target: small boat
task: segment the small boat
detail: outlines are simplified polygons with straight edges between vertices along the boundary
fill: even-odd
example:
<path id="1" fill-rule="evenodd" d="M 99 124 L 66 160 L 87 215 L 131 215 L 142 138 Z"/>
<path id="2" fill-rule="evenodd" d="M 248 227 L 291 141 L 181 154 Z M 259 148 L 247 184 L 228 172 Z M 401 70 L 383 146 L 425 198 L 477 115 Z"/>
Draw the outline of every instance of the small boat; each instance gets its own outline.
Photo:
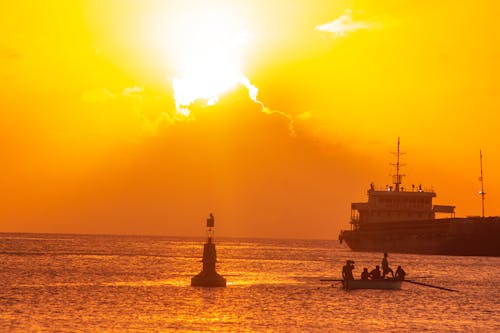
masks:
<path id="1" fill-rule="evenodd" d="M 343 287 L 345 290 L 366 289 L 370 289 L 393 290 L 400 290 L 403 280 L 383 279 L 379 279 L 377 280 L 349 280 L 343 281 Z"/>

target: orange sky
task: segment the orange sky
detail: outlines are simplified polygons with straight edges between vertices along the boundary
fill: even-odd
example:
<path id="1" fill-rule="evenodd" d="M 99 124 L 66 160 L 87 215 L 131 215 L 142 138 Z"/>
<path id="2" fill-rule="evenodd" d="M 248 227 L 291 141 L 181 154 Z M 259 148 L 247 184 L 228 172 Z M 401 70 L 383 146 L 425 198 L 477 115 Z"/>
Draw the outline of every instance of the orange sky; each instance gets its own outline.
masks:
<path id="1" fill-rule="evenodd" d="M 365 200 L 369 182 L 387 185 L 397 138 L 401 136 L 407 184 L 422 184 L 437 191 L 436 203 L 457 205 L 457 216 L 480 215 L 479 149 L 483 149 L 487 215 L 500 215 L 500 153 L 498 127 L 500 60 L 499 5 L 494 1 L 330 1 L 254 1 L 180 1 L 84 0 L 80 1 L 15 1 L 0 4 L 0 231 L 152 234 L 202 236 L 204 219 L 211 210 L 216 216 L 217 235 L 252 237 L 336 238 L 340 228 L 348 228 L 350 202 Z"/>

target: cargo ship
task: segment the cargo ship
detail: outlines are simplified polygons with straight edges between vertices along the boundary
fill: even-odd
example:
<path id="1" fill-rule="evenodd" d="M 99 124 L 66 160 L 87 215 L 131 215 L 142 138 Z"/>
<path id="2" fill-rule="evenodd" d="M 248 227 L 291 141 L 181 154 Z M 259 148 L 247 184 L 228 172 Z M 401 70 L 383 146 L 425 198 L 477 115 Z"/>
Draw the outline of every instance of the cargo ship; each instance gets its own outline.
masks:
<path id="1" fill-rule="evenodd" d="M 500 216 L 484 217 L 484 188 L 482 179 L 482 157 L 480 153 L 481 167 L 481 178 L 482 216 L 466 217 L 455 217 L 455 206 L 445 205 L 434 205 L 433 200 L 437 194 L 431 189 L 424 189 L 421 185 L 417 186 L 413 185 L 406 189 L 402 184 L 403 176 L 400 172 L 400 141 L 398 137 L 397 159 L 394 165 L 396 170 L 393 176 L 393 184 L 379 189 L 372 183 L 368 191 L 368 202 L 351 203 L 351 209 L 350 230 L 341 230 L 339 237 L 340 243 L 344 242 L 354 251 L 407 253 L 418 254 L 441 255 L 478 256 L 500 256 Z M 445 217 L 437 218 L 438 214 L 446 214 Z"/>

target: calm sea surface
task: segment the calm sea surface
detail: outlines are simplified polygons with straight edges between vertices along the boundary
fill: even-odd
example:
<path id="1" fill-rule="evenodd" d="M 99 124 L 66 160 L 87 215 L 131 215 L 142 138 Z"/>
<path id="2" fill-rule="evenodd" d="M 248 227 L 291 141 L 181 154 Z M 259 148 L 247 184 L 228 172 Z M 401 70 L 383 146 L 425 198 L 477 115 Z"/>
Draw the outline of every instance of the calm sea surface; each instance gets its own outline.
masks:
<path id="1" fill-rule="evenodd" d="M 400 263 L 411 277 L 423 282 L 459 290 L 451 292 L 405 283 L 400 291 L 361 290 L 348 292 L 342 291 L 338 282 L 319 282 L 322 277 L 338 278 L 344 261 L 352 258 L 356 263 L 355 274 L 359 276 L 363 266 L 370 267 L 381 263 L 381 253 L 355 253 L 334 241 L 247 239 L 217 239 L 218 271 L 228 279 L 228 288 L 190 288 L 190 278 L 201 270 L 202 239 L 159 237 L 34 234 L 0 234 L 0 332 L 114 332 L 133 331 L 162 332 L 176 331 L 281 332 L 500 332 L 500 258 L 433 256 L 389 254 L 390 264 L 394 268 Z"/>

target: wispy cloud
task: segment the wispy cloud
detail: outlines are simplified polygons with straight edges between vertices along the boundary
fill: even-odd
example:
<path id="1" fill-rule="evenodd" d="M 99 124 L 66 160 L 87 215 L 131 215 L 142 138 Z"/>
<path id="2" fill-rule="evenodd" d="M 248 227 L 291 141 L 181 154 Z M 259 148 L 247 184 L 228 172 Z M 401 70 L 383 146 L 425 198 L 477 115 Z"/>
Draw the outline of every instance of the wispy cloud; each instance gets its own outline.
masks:
<path id="1" fill-rule="evenodd" d="M 162 124 L 172 123 L 180 119 L 175 110 L 164 109 L 165 105 L 158 103 L 159 96 L 138 86 L 124 87 L 121 91 L 113 91 L 105 88 L 101 88 L 85 91 L 81 97 L 82 102 L 95 111 L 100 112 L 101 126 L 114 126 L 126 133 L 137 133 L 137 136 L 155 134 Z"/>
<path id="2" fill-rule="evenodd" d="M 344 13 L 338 17 L 331 21 L 317 26 L 314 28 L 319 31 L 331 33 L 337 36 L 344 36 L 350 33 L 361 30 L 367 30 L 379 28 L 381 27 L 381 23 L 377 22 L 363 19 L 353 18 L 353 13 L 351 9 L 346 9 Z"/>

